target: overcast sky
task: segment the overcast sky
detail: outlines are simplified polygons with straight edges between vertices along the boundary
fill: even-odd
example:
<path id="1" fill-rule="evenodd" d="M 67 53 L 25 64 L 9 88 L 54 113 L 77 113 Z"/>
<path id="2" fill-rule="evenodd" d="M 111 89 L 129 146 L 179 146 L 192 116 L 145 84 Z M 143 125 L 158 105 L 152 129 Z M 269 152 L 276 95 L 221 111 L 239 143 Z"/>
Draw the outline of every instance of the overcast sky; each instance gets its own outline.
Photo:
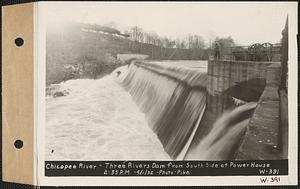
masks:
<path id="1" fill-rule="evenodd" d="M 288 13 L 295 12 L 297 6 L 296 2 L 291 3 L 277 2 L 250 3 L 244 2 L 214 2 L 210 3 L 206 2 L 195 2 L 179 3 L 173 2 L 169 3 L 165 2 L 121 2 L 117 3 L 89 2 L 43 2 L 42 12 L 54 23 L 59 23 L 58 21 L 63 19 L 81 22 L 99 24 L 104 24 L 110 22 L 115 22 L 123 28 L 136 25 L 147 31 L 153 31 L 162 36 L 175 38 L 184 36 L 188 34 L 198 34 L 203 36 L 208 44 L 210 38 L 231 36 L 240 45 L 249 45 L 257 42 L 261 43 L 266 42 L 276 43 L 280 41 L 281 36 L 281 32 L 284 27 L 286 18 Z"/>

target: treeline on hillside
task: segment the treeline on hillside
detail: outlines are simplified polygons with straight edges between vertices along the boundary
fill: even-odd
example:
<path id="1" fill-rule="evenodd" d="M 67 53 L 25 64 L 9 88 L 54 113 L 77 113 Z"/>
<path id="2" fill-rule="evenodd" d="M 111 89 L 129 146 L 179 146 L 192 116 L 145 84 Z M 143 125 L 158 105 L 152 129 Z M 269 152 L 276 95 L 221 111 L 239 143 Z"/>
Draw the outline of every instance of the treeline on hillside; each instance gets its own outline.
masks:
<path id="1" fill-rule="evenodd" d="M 157 34 L 158 33 L 145 31 L 143 29 L 137 26 L 133 26 L 126 30 L 125 31 L 131 41 L 140 43 L 141 44 L 150 44 L 163 48 L 172 48 L 183 49 L 198 50 L 211 49 L 216 42 L 223 48 L 230 47 L 234 46 L 235 44 L 231 36 L 224 38 L 216 37 L 215 39 L 211 40 L 209 44 L 207 44 L 202 36 L 197 34 L 189 34 L 184 37 L 174 39 L 170 37 L 162 37 Z"/>
<path id="2" fill-rule="evenodd" d="M 210 50 L 208 49 L 189 49 L 171 48 L 167 48 L 160 46 L 158 46 L 151 44 L 137 42 L 133 42 L 131 41 L 128 48 L 130 52 L 134 53 L 145 54 L 149 56 L 149 59 L 154 60 L 206 60 L 208 59 Z"/>
<path id="3" fill-rule="evenodd" d="M 149 32 L 145 31 L 141 28 L 136 26 L 134 26 L 125 31 L 125 33 L 129 35 L 130 40 L 134 41 L 135 42 L 151 44 L 157 46 L 165 48 L 170 48 L 191 49 L 204 49 L 206 46 L 204 39 L 202 36 L 194 34 L 195 35 L 188 35 L 184 38 L 180 39 L 181 38 L 173 39 L 169 37 L 162 37 L 157 34 L 157 33 L 153 32 Z"/>
<path id="4" fill-rule="evenodd" d="M 77 27 L 80 27 L 89 30 L 89 31 L 102 32 L 113 34 L 124 37 L 129 40 L 129 45 L 128 47 L 131 52 L 140 53 L 144 53 L 155 59 L 162 59 L 170 56 L 164 55 L 169 51 L 179 53 L 181 52 L 189 54 L 184 57 L 190 59 L 207 59 L 206 53 L 202 51 L 213 49 L 213 45 L 217 42 L 224 51 L 226 47 L 231 47 L 235 45 L 234 41 L 230 36 L 226 38 L 222 38 L 216 37 L 210 44 L 206 44 L 204 39 L 201 35 L 193 34 L 195 35 L 189 34 L 182 38 L 173 39 L 169 37 L 162 37 L 157 34 L 158 33 L 145 31 L 141 28 L 137 26 L 130 27 L 122 33 L 117 29 L 112 26 L 102 26 L 94 24 L 89 24 L 77 23 Z M 171 57 L 175 57 L 175 59 L 178 59 L 176 55 Z M 174 48 L 176 50 L 170 50 Z M 200 52 L 197 55 L 197 51 Z"/>
<path id="5" fill-rule="evenodd" d="M 98 25 L 75 23 L 69 23 L 60 28 L 48 29 L 46 37 L 46 84 L 59 83 L 70 79 L 83 78 L 97 78 L 109 73 L 122 64 L 117 58 L 117 54 L 143 54 L 148 55 L 149 59 L 158 60 L 204 60 L 208 59 L 211 50 L 204 47 L 203 40 L 199 37 L 190 38 L 190 41 L 178 43 L 167 38 L 151 37 L 143 34 L 141 38 L 141 34 L 131 33 L 129 29 L 126 33 L 121 33 L 118 29 Z"/>

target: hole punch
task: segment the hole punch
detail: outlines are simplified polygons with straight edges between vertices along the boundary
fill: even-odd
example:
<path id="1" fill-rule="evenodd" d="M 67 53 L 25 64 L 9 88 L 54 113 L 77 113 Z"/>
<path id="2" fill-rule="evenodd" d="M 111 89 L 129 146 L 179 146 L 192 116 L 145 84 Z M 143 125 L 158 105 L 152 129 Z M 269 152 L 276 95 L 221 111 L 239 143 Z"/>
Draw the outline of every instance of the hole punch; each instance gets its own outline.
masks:
<path id="1" fill-rule="evenodd" d="M 15 42 L 16 46 L 20 47 L 24 44 L 24 40 L 21 38 L 19 37 L 15 39 Z"/>
<path id="2" fill-rule="evenodd" d="M 21 140 L 16 140 L 14 143 L 15 148 L 20 149 L 23 147 L 23 141 Z"/>

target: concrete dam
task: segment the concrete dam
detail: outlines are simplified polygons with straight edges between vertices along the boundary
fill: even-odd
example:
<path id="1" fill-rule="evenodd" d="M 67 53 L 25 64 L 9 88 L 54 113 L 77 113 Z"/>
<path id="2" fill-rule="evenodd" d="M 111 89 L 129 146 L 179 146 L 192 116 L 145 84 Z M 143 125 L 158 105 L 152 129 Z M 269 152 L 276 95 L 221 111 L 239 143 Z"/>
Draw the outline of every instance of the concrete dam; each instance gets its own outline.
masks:
<path id="1" fill-rule="evenodd" d="M 196 61 L 171 61 L 159 62 L 134 60 L 129 66 L 126 73 L 119 73 L 122 78 L 122 85 L 131 95 L 136 104 L 145 115 L 149 126 L 158 137 L 168 155 L 175 160 L 217 160 L 240 159 L 279 159 L 284 158 L 280 150 L 279 105 L 278 89 L 281 69 L 279 62 L 230 61 L 222 60 Z"/>

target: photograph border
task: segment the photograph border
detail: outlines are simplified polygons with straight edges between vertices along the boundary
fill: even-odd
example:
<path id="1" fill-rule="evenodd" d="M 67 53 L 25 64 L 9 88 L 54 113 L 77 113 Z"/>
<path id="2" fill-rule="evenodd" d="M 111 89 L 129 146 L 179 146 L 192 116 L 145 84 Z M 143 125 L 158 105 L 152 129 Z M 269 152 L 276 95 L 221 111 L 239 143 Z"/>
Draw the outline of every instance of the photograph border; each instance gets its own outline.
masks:
<path id="1" fill-rule="evenodd" d="M 77 178 L 83 178 L 81 177 L 46 177 L 44 168 L 45 164 L 43 157 L 44 152 L 43 150 L 45 133 L 43 131 L 45 120 L 45 111 L 44 113 L 45 101 L 44 99 L 45 95 L 44 87 L 45 89 L 45 63 L 41 63 L 45 60 L 45 38 L 45 23 L 43 13 L 43 5 L 46 7 L 47 3 L 41 3 L 36 10 L 39 19 L 37 21 L 37 41 L 39 43 L 34 46 L 39 48 L 35 50 L 37 56 L 35 64 L 38 67 L 36 89 L 37 94 L 36 109 L 38 114 L 37 118 L 37 122 L 39 126 L 37 131 L 38 151 L 40 151 L 38 161 L 39 169 L 37 170 L 39 179 L 38 184 L 41 185 L 49 185 L 54 184 L 57 186 L 61 185 L 65 186 L 70 185 L 82 186 L 87 184 L 91 186 L 103 185 L 107 186 L 116 185 L 121 186 L 125 185 L 132 186 L 162 186 L 170 185 L 173 186 L 187 186 L 196 185 L 211 186 L 242 185 L 263 185 L 260 180 L 261 176 L 237 176 L 233 177 L 223 176 L 214 177 L 208 176 L 203 176 L 183 177 L 179 176 L 169 177 L 162 177 L 165 179 L 157 179 L 161 176 L 147 177 L 138 177 L 134 176 L 126 177 L 113 177 L 109 176 L 105 177 L 84 177 L 84 182 Z M 297 70 L 297 64 L 292 64 L 292 60 L 297 60 L 297 45 L 292 36 L 296 36 L 297 31 L 295 23 L 297 23 L 297 12 L 293 3 L 285 3 L 286 6 L 290 5 L 289 20 L 290 25 L 289 28 L 289 66 L 288 99 L 293 99 L 288 101 L 289 109 L 289 125 L 294 125 L 297 121 L 295 112 L 297 112 L 294 99 L 298 99 L 297 98 L 295 88 L 297 81 L 297 73 L 294 71 Z M 281 183 L 267 183 L 271 185 L 281 185 L 296 184 L 297 172 L 295 165 L 297 161 L 294 156 L 297 142 L 295 133 L 297 133 L 297 128 L 293 127 L 290 127 L 289 132 L 289 150 L 288 161 L 289 167 L 287 176 L 281 176 Z M 191 3 L 203 3 L 201 2 L 188 2 Z M 181 2 L 170 2 L 180 4 Z"/>

